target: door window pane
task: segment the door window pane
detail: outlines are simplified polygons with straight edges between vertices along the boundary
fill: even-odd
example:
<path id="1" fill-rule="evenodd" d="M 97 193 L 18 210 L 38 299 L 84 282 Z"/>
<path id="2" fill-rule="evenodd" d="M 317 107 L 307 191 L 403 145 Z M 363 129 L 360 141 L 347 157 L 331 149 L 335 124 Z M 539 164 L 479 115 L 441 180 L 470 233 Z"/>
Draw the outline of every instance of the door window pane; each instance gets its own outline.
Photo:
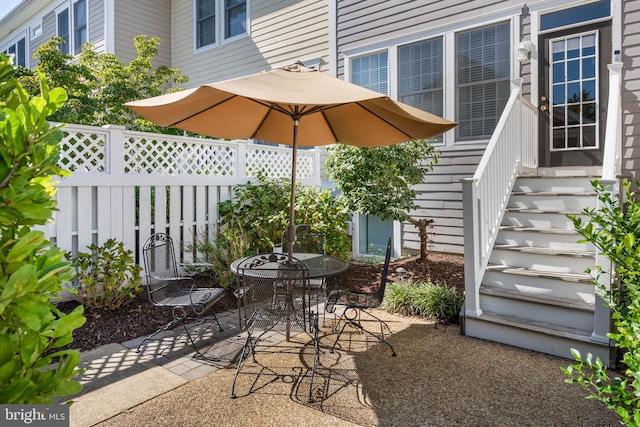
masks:
<path id="1" fill-rule="evenodd" d="M 463 139 L 485 138 L 490 137 L 509 97 L 510 44 L 509 23 L 503 23 L 460 33 L 456 35 L 456 73 L 457 95 L 457 121 L 462 124 L 463 119 L 470 121 L 470 126 L 457 126 L 458 138 Z"/>
<path id="2" fill-rule="evenodd" d="M 597 130 L 598 126 L 598 112 L 597 101 L 598 97 L 597 54 L 597 31 L 577 36 L 564 37 L 549 41 L 552 54 L 550 93 L 552 97 L 552 150 L 560 150 L 598 147 Z M 563 54 L 560 49 L 566 49 Z"/>

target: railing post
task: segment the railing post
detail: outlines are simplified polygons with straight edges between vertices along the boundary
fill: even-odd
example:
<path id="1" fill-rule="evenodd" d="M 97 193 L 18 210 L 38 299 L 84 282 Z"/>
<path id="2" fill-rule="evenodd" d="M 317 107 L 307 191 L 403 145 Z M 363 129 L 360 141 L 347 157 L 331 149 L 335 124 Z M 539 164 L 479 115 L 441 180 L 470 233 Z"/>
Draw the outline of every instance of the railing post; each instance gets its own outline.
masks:
<path id="1" fill-rule="evenodd" d="M 124 174 L 124 144 L 125 140 L 124 133 L 125 127 L 117 125 L 105 125 L 101 127 L 108 131 L 107 138 L 107 146 L 105 152 L 107 159 L 104 160 L 107 167 L 106 173 L 113 174 Z"/>
<path id="2" fill-rule="evenodd" d="M 479 303 L 479 267 L 480 263 L 479 238 L 479 213 L 477 196 L 476 191 L 478 179 L 466 178 L 461 180 L 463 191 L 463 213 L 464 247 L 465 303 L 465 317 L 479 317 L 482 313 Z"/>
<path id="3" fill-rule="evenodd" d="M 245 177 L 247 176 L 246 172 L 247 168 L 247 149 L 248 141 L 243 142 L 238 140 L 232 141 L 237 144 L 237 154 L 236 173 L 235 177 Z"/>
<path id="4" fill-rule="evenodd" d="M 622 63 L 619 62 L 608 65 L 609 71 L 609 92 L 607 116 L 605 132 L 604 151 L 602 178 L 608 180 L 616 179 L 617 174 L 620 172 L 621 154 L 621 131 L 622 127 L 621 108 L 621 81 Z"/>

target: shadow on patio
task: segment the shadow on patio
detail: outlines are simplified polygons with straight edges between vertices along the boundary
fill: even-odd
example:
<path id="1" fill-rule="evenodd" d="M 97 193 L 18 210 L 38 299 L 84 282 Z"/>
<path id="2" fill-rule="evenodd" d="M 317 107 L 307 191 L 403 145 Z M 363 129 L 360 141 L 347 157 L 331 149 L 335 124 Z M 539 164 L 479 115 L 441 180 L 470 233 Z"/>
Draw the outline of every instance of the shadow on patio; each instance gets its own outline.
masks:
<path id="1" fill-rule="evenodd" d="M 314 384 L 315 403 L 307 403 L 308 379 L 304 374 L 310 358 L 309 354 L 277 355 L 272 354 L 260 355 L 258 362 L 285 374 L 275 380 L 245 377 L 238 383 L 238 399 L 229 398 L 234 369 L 222 369 L 198 380 L 190 382 L 99 424 L 103 426 L 158 425 L 252 425 L 256 423 L 267 426 L 330 425 L 426 425 L 435 426 L 468 425 L 481 426 L 504 425 L 589 425 L 610 426 L 619 425 L 616 416 L 599 402 L 585 399 L 583 390 L 578 386 L 566 384 L 560 368 L 569 364 L 568 360 L 467 337 L 461 336 L 457 327 L 439 326 L 420 320 L 381 313 L 394 331 L 390 340 L 399 355 L 391 358 L 388 348 L 373 341 L 357 344 L 348 340 L 362 336 L 342 335 L 339 350 L 332 354 L 327 347 L 334 343 L 335 335 L 329 334 L 322 337 L 323 353 Z"/>

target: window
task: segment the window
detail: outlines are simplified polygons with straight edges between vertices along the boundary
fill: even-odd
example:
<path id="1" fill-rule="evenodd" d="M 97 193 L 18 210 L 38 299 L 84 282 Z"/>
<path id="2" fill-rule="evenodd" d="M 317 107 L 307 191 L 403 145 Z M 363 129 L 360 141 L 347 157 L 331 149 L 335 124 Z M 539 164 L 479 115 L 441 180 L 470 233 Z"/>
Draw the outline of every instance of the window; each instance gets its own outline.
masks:
<path id="1" fill-rule="evenodd" d="M 443 116 L 443 45 L 442 38 L 422 42 L 400 47 L 398 52 L 399 96 L 400 101 L 439 116 Z"/>
<path id="2" fill-rule="evenodd" d="M 360 57 L 353 59 L 351 63 L 351 82 L 360 86 L 388 95 L 388 53 L 386 51 L 378 53 Z"/>
<path id="3" fill-rule="evenodd" d="M 82 45 L 88 41 L 87 32 L 87 19 L 86 0 L 80 0 L 73 4 L 73 26 L 74 30 L 73 35 L 74 54 L 76 55 L 81 52 Z"/>
<path id="4" fill-rule="evenodd" d="M 26 38 L 21 38 L 16 42 L 10 45 L 7 49 L 2 52 L 9 56 L 13 56 L 13 65 L 19 66 L 26 67 Z"/>
<path id="5" fill-rule="evenodd" d="M 69 30 L 69 13 L 68 9 L 64 9 L 62 12 L 58 13 L 57 18 L 57 32 L 58 36 L 62 38 L 65 42 L 60 45 L 60 49 L 61 53 L 65 54 L 69 54 L 70 35 Z"/>
<path id="6" fill-rule="evenodd" d="M 467 139 L 489 138 L 493 132 L 509 96 L 510 88 L 510 28 L 508 23 L 502 23 L 456 34 L 456 72 L 458 139 Z"/>
<path id="7" fill-rule="evenodd" d="M 611 9 L 610 0 L 602 0 L 596 2 L 542 15 L 540 19 L 540 26 L 542 31 L 574 24 L 587 22 L 587 21 L 609 17 L 611 13 Z"/>
<path id="8" fill-rule="evenodd" d="M 246 33 L 247 21 L 247 14 L 246 12 L 247 8 L 245 0 L 225 0 L 225 39 L 228 39 Z"/>
<path id="9" fill-rule="evenodd" d="M 201 48 L 216 43 L 215 32 L 215 0 L 196 0 L 196 48 Z"/>

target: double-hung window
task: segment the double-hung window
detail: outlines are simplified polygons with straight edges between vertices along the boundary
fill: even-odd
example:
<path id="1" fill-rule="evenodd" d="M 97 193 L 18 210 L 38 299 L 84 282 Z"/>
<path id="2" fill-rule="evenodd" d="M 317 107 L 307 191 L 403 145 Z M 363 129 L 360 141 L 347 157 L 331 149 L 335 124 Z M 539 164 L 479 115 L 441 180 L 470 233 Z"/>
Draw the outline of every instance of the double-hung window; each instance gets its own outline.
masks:
<path id="1" fill-rule="evenodd" d="M 472 139 L 489 138 L 492 134 L 509 97 L 510 87 L 510 23 L 501 23 L 467 31 L 461 32 L 456 35 L 456 77 L 457 105 L 458 139 Z"/>
<path id="2" fill-rule="evenodd" d="M 399 47 L 398 52 L 398 93 L 400 101 L 439 116 L 443 116 L 443 41 L 441 37 L 434 39 Z"/>
<path id="3" fill-rule="evenodd" d="M 19 66 L 26 67 L 26 39 L 21 37 L 18 41 L 10 45 L 7 49 L 2 52 L 5 54 L 13 57 L 13 65 Z"/>
<path id="4" fill-rule="evenodd" d="M 196 48 L 202 48 L 216 43 L 216 0 L 196 0 Z"/>
<path id="5" fill-rule="evenodd" d="M 73 35 L 74 55 L 81 53 L 82 45 L 88 41 L 87 32 L 87 15 L 86 0 L 79 0 L 73 4 Z"/>
<path id="6" fill-rule="evenodd" d="M 60 50 L 63 54 L 71 54 L 76 55 L 80 54 L 82 47 L 88 40 L 88 29 L 87 4 L 86 0 L 73 1 L 71 12 L 68 7 L 58 10 L 56 15 L 57 31 L 57 35 L 65 41 L 59 46 Z"/>
<path id="7" fill-rule="evenodd" d="M 225 9 L 224 14 L 225 18 L 225 39 L 233 38 L 233 37 L 247 33 L 247 7 L 246 0 L 225 0 L 224 3 Z"/>
<path id="8" fill-rule="evenodd" d="M 57 35 L 65 41 L 59 47 L 62 54 L 68 54 L 69 52 L 70 37 L 69 26 L 69 10 L 70 9 L 66 8 L 57 14 Z"/>
<path id="9" fill-rule="evenodd" d="M 357 85 L 385 94 L 389 94 L 388 85 L 388 53 L 385 49 L 385 51 L 355 58 L 351 62 L 351 82 Z"/>

